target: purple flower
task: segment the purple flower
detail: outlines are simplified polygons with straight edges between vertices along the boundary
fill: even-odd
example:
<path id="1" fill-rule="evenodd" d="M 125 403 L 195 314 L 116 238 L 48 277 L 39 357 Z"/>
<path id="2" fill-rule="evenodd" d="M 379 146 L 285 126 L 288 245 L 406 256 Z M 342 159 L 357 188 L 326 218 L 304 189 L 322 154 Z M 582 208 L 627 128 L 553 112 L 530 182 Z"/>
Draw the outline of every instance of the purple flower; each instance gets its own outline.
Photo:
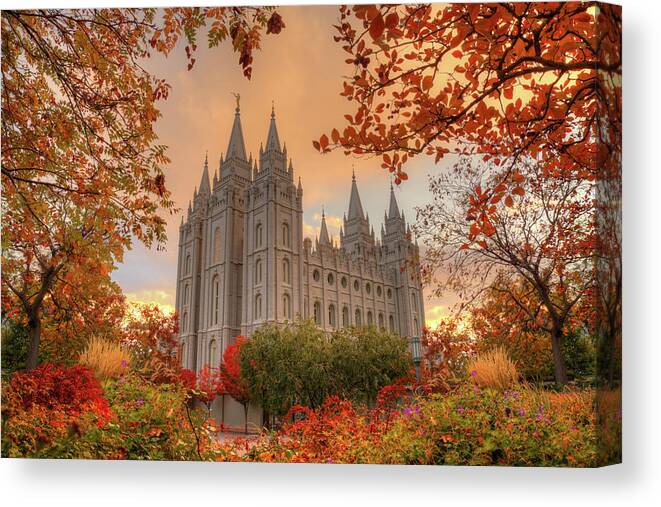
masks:
<path id="1" fill-rule="evenodd" d="M 126 368 L 128 365 L 128 361 L 125 359 L 124 358 L 121 362 L 121 366 L 122 368 Z"/>
<path id="2" fill-rule="evenodd" d="M 326 462 L 328 464 L 333 464 L 333 462 L 332 458 L 328 458 Z"/>
<path id="3" fill-rule="evenodd" d="M 472 377 L 476 377 L 477 376 L 477 372 L 476 370 L 472 370 L 470 373 L 470 374 Z"/>
<path id="4" fill-rule="evenodd" d="M 508 418 L 511 414 L 511 409 L 508 407 L 505 408 L 505 413 Z"/>
<path id="5" fill-rule="evenodd" d="M 525 415 L 525 410 L 521 408 L 518 408 L 518 415 L 522 417 L 526 416 Z"/>
<path id="6" fill-rule="evenodd" d="M 410 416 L 412 413 L 412 411 L 410 407 L 405 407 L 402 412 L 402 414 L 406 417 L 410 417 Z"/>
<path id="7" fill-rule="evenodd" d="M 465 410 L 466 409 L 462 406 L 461 406 L 456 409 L 457 413 L 462 414 L 464 414 Z"/>
<path id="8" fill-rule="evenodd" d="M 144 405 L 144 399 L 140 398 L 137 400 L 136 401 L 136 405 L 140 407 Z"/>

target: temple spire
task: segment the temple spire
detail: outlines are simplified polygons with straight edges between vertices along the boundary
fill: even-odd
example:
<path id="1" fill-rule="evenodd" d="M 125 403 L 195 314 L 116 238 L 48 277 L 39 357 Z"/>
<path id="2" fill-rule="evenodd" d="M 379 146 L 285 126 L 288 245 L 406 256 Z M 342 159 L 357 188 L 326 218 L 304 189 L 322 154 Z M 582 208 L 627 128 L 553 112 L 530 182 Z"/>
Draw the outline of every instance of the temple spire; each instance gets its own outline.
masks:
<path id="1" fill-rule="evenodd" d="M 389 189 L 391 190 L 390 194 L 389 213 L 388 218 L 398 218 L 400 214 L 393 187 L 392 182 Z"/>
<path id="2" fill-rule="evenodd" d="M 281 148 L 275 120 L 274 104 L 272 104 L 272 109 L 267 141 L 266 152 L 271 150 L 279 152 L 281 151 Z"/>
<path id="3" fill-rule="evenodd" d="M 348 216 L 348 221 L 356 218 L 364 219 L 365 218 L 362 205 L 357 187 L 355 175 L 355 170 L 352 176 L 352 183 L 350 197 L 349 209 Z"/>
<path id="4" fill-rule="evenodd" d="M 235 116 L 229 143 L 226 154 L 227 159 L 235 157 L 241 160 L 246 160 L 246 152 L 240 116 L 240 108 L 237 101 L 237 106 L 235 110 Z"/>
<path id="5" fill-rule="evenodd" d="M 208 167 L 208 151 L 205 157 L 204 167 L 199 187 L 199 191 L 202 195 L 202 193 L 208 193 L 210 190 L 209 176 Z"/>
<path id="6" fill-rule="evenodd" d="M 330 245 L 330 240 L 327 228 L 325 217 L 325 212 L 323 206 L 322 208 L 322 217 L 320 233 L 319 240 L 319 244 L 328 245 Z"/>

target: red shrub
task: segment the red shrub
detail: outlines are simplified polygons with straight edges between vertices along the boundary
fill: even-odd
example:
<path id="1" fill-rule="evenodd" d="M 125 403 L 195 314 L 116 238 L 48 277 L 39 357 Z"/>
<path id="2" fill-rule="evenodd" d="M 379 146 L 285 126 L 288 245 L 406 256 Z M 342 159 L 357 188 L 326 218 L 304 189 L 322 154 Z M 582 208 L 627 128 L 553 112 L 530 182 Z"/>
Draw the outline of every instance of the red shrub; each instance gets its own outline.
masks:
<path id="1" fill-rule="evenodd" d="M 62 411 L 70 415 L 80 415 L 86 412 L 93 412 L 102 421 L 107 420 L 110 415 L 108 402 L 103 395 L 103 391 L 92 370 L 86 366 L 78 365 L 68 367 L 46 363 L 29 372 L 19 372 L 13 376 L 5 394 L 4 408 L 9 414 L 24 411 L 29 411 L 36 407 L 44 409 Z"/>

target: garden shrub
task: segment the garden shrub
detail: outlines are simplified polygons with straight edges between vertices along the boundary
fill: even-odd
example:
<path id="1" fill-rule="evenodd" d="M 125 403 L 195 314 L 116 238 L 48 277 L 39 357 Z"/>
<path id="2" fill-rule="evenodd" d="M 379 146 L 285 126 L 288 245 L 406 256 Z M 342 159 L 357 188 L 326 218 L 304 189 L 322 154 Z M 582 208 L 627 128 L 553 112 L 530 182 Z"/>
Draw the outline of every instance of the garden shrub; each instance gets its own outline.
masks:
<path id="1" fill-rule="evenodd" d="M 22 456 L 35 457 L 48 457 L 50 448 L 57 442 L 75 435 L 80 435 L 89 428 L 102 427 L 109 421 L 111 414 L 108 402 L 91 369 L 81 365 L 70 367 L 46 363 L 29 372 L 17 372 L 3 390 L 2 397 L 2 418 L 3 422 L 2 443 L 2 455 L 12 457 Z M 52 457 L 64 457 L 56 454 Z"/>
<path id="2" fill-rule="evenodd" d="M 594 391 L 584 391 L 547 395 L 542 392 L 519 386 L 516 390 L 502 391 L 465 386 L 451 393 L 410 400 L 407 405 L 394 410 L 385 418 L 382 411 L 359 409 L 349 401 L 331 397 L 318 410 L 295 406 L 292 410 L 298 414 L 294 422 L 285 425 L 276 433 L 248 446 L 246 442 L 223 446 L 218 459 L 256 461 L 349 463 L 480 465 L 537 466 L 596 466 L 595 418 L 592 403 Z"/>
<path id="3" fill-rule="evenodd" d="M 79 358 L 80 363 L 89 367 L 94 371 L 97 378 L 101 381 L 119 378 L 121 374 L 125 372 L 130 364 L 131 358 L 130 354 L 118 343 L 98 338 L 93 338 Z"/>
<path id="4" fill-rule="evenodd" d="M 518 375 L 516 367 L 502 348 L 496 348 L 478 356 L 470 361 L 468 365 L 468 369 L 473 382 L 480 387 L 489 387 L 502 390 L 513 386 L 518 380 Z"/>
<path id="5" fill-rule="evenodd" d="M 106 385 L 106 392 L 114 417 L 106 426 L 90 430 L 72 443 L 72 457 L 102 459 L 188 460 L 207 459 L 211 441 L 211 434 L 202 414 L 189 408 L 187 389 L 180 384 L 154 384 L 134 373 L 130 373 Z"/>

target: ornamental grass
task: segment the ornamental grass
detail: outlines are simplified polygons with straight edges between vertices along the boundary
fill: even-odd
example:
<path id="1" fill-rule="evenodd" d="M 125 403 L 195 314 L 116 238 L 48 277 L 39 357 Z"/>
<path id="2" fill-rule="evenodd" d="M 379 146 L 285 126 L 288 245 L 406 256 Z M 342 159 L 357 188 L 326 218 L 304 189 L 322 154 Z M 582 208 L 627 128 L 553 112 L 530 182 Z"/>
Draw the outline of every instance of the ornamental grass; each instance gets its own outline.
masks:
<path id="1" fill-rule="evenodd" d="M 508 389 L 517 383 L 519 376 L 515 365 L 502 348 L 497 348 L 479 355 L 468 363 L 468 368 L 472 381 L 478 386 L 482 388 L 491 388 L 501 390 Z"/>
<path id="2" fill-rule="evenodd" d="M 119 378 L 122 373 L 126 372 L 131 360 L 130 353 L 117 343 L 98 338 L 93 338 L 86 349 L 81 355 L 79 359 L 80 363 L 89 367 L 94 371 L 96 378 L 100 381 Z"/>

